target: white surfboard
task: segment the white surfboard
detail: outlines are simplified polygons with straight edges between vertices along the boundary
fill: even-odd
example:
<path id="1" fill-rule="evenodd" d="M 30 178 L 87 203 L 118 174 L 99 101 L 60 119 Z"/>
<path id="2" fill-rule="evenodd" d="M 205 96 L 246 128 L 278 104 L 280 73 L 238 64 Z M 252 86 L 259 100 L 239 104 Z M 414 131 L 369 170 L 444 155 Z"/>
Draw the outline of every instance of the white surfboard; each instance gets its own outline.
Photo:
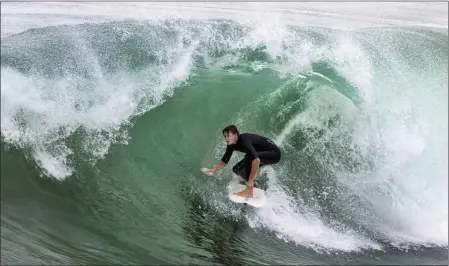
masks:
<path id="1" fill-rule="evenodd" d="M 257 188 L 253 188 L 253 197 L 243 197 L 235 195 L 234 194 L 234 193 L 239 192 L 245 189 L 246 187 L 245 185 L 234 182 L 230 181 L 232 182 L 228 185 L 228 196 L 231 201 L 238 203 L 245 203 L 251 205 L 251 206 L 259 208 L 264 206 L 266 202 L 266 198 L 264 190 Z"/>

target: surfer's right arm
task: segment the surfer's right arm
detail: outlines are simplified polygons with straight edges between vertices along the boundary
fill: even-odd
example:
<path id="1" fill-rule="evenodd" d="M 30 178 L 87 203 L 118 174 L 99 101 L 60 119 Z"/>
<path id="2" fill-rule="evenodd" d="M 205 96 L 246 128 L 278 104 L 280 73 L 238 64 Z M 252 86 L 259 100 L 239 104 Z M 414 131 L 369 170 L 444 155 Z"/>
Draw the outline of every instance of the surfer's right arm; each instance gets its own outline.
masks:
<path id="1" fill-rule="evenodd" d="M 226 166 L 226 163 L 221 160 L 213 167 L 215 168 L 209 169 L 205 168 L 201 169 L 203 173 L 210 175 L 216 172 L 217 172 Z"/>
<path id="2" fill-rule="evenodd" d="M 221 160 L 215 165 L 215 167 L 210 170 L 214 173 L 219 171 L 225 167 L 226 165 L 226 163 Z"/>
<path id="3" fill-rule="evenodd" d="M 216 164 L 214 168 L 210 169 L 202 169 L 203 172 L 207 174 L 212 174 L 219 171 L 225 167 L 229 161 L 232 155 L 233 151 L 233 149 L 229 146 L 227 146 L 226 151 L 221 160 Z"/>

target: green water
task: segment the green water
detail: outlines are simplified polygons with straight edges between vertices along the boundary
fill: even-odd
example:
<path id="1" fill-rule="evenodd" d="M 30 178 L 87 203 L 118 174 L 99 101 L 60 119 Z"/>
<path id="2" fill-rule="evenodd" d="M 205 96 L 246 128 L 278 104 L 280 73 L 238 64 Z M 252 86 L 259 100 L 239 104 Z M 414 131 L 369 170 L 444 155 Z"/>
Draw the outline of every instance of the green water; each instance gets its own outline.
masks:
<path id="1" fill-rule="evenodd" d="M 172 21 L 156 24 L 129 22 L 53 27 L 32 30 L 2 39 L 2 140 L 1 144 L 2 242 L 2 263 L 123 264 L 291 264 L 380 263 L 447 264 L 447 154 L 440 147 L 447 144 L 447 33 L 418 29 L 388 29 L 344 33 L 329 30 L 288 28 L 288 36 L 274 44 L 255 41 L 246 27 L 225 21 L 199 22 Z M 199 168 L 213 166 L 221 157 L 225 148 L 220 129 L 233 122 L 241 132 L 259 133 L 274 139 L 281 147 L 284 156 L 281 163 L 258 174 L 267 186 L 268 205 L 261 209 L 248 208 L 228 202 L 225 188 L 232 176 L 230 166 L 212 178 L 202 174 Z M 229 164 L 237 162 L 244 155 L 235 154 Z"/>

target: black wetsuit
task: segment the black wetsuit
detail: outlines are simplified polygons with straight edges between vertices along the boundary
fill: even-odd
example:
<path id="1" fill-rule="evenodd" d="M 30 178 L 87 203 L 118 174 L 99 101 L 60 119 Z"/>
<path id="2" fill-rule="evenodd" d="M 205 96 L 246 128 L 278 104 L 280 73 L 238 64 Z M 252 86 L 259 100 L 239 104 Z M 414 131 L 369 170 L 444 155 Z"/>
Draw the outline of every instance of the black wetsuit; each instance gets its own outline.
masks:
<path id="1" fill-rule="evenodd" d="M 265 137 L 259 135 L 247 133 L 243 133 L 238 136 L 238 140 L 236 144 L 227 146 L 226 151 L 221 160 L 227 164 L 232 156 L 234 150 L 246 153 L 245 157 L 233 167 L 233 172 L 248 181 L 251 170 L 252 165 L 252 161 L 256 158 L 260 158 L 260 166 L 271 164 L 275 164 L 279 162 L 281 158 L 281 154 L 280 150 L 273 141 Z"/>

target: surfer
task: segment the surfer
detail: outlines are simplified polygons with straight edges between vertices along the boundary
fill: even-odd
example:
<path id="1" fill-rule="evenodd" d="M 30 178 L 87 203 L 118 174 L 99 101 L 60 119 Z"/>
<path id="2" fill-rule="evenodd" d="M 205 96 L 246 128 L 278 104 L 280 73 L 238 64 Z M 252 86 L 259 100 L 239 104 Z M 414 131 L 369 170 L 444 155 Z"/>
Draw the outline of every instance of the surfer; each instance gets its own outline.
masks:
<path id="1" fill-rule="evenodd" d="M 227 146 L 226 150 L 221 160 L 217 163 L 215 167 L 211 169 L 203 169 L 202 171 L 207 174 L 211 174 L 220 170 L 226 166 L 235 150 L 245 153 L 245 157 L 232 168 L 233 172 L 247 181 L 246 189 L 244 190 L 233 194 L 243 197 L 253 197 L 253 188 L 256 174 L 259 168 L 265 165 L 274 164 L 278 163 L 281 158 L 281 153 L 279 148 L 273 141 L 266 137 L 255 134 L 245 133 L 240 134 L 235 125 L 229 125 L 222 130 L 222 133 L 226 142 Z"/>

